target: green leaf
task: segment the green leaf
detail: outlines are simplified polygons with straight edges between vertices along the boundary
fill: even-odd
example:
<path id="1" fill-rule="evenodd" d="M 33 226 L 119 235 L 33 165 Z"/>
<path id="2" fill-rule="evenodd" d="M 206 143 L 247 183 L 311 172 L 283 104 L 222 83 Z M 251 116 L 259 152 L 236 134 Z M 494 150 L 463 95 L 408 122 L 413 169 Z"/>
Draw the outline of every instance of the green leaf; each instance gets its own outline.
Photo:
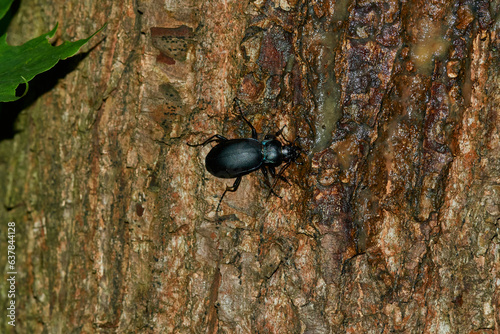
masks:
<path id="1" fill-rule="evenodd" d="M 9 9 L 14 0 L 0 0 L 0 19 L 2 19 Z"/>
<path id="2" fill-rule="evenodd" d="M 49 32 L 31 40 L 20 46 L 11 46 L 6 43 L 6 34 L 0 37 L 0 102 L 14 101 L 20 98 L 16 94 L 16 89 L 20 84 L 25 83 L 30 80 L 38 74 L 48 70 L 54 66 L 61 59 L 65 59 L 76 54 L 80 48 L 86 43 L 96 34 L 104 28 L 104 26 L 88 38 L 79 40 L 74 42 L 65 42 L 61 45 L 57 46 L 52 46 L 49 42 L 49 38 L 53 37 L 57 29 L 57 25 Z"/>

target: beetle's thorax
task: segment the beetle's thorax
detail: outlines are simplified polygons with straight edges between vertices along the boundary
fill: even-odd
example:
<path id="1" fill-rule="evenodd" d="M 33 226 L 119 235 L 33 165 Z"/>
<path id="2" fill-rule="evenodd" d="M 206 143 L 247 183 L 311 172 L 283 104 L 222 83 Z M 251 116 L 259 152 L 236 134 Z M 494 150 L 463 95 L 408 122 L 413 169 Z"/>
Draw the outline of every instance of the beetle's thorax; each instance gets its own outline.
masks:
<path id="1" fill-rule="evenodd" d="M 281 153 L 282 146 L 281 142 L 275 139 L 271 139 L 273 140 L 264 140 L 262 143 L 262 148 L 263 162 L 266 164 L 278 166 L 282 163 L 282 151 Z"/>

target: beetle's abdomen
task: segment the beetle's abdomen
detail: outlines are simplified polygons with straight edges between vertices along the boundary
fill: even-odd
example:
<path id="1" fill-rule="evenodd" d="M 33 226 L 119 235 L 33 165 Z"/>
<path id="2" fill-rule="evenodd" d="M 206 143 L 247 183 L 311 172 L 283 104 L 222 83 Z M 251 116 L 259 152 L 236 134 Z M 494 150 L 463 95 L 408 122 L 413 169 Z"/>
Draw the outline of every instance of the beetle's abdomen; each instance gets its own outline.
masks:
<path id="1" fill-rule="evenodd" d="M 206 169 L 213 175 L 220 178 L 235 178 L 239 176 L 245 175 L 260 168 L 262 165 L 263 158 L 262 153 L 262 146 L 259 141 L 252 139 L 236 139 L 224 141 L 213 147 L 206 157 Z"/>

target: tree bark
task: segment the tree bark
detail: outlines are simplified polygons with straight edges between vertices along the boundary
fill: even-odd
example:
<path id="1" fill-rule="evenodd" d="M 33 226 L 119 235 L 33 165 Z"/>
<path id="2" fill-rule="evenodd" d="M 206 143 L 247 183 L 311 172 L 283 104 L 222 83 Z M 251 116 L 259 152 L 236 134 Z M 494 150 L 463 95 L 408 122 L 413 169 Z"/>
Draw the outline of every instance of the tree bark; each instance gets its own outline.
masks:
<path id="1" fill-rule="evenodd" d="M 16 327 L 9 326 L 7 317 L 1 316 L 0 331 L 26 333 L 393 333 L 500 333 L 500 42 L 499 1 L 476 0 L 436 1 L 231 1 L 50 1 L 24 0 L 20 6 L 9 29 L 9 41 L 16 45 L 61 24 L 54 43 L 86 37 L 108 22 L 107 28 L 91 40 L 81 56 L 65 61 L 30 84 L 30 94 L 22 101 L 2 105 L 2 117 L 17 119 L 0 142 L 1 263 L 7 262 L 7 222 L 16 222 Z M 215 210 L 224 189 L 235 181 L 214 178 L 204 168 L 204 158 L 210 147 L 188 148 L 217 133 L 229 138 L 250 137 L 250 130 L 231 105 L 234 98 L 240 98 L 244 113 L 261 134 L 274 133 L 285 125 L 284 138 L 298 140 L 305 153 L 304 164 L 292 166 L 284 173 L 291 185 L 280 181 L 275 191 L 283 198 L 269 197 L 260 171 L 244 177 L 238 191 L 226 194 L 218 214 Z M 0 306 L 6 311 L 8 282 L 1 280 Z"/>

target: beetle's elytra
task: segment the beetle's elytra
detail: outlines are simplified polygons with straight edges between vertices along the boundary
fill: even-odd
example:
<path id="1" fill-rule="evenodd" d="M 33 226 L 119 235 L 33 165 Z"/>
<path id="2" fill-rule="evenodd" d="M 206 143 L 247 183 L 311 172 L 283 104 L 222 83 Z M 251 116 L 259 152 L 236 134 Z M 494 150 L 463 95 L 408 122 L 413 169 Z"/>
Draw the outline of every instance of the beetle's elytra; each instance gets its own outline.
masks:
<path id="1" fill-rule="evenodd" d="M 269 194 L 273 194 L 279 197 L 273 190 L 274 187 L 279 179 L 289 183 L 282 174 L 287 167 L 293 162 L 297 163 L 296 161 L 301 152 L 301 148 L 288 141 L 283 137 L 287 144 L 283 144 L 277 139 L 282 133 L 283 128 L 278 131 L 274 134 L 267 134 L 262 142 L 258 140 L 257 131 L 253 126 L 244 116 L 238 101 L 235 97 L 234 102 L 238 108 L 243 119 L 250 127 L 252 132 L 252 138 L 228 139 L 218 134 L 212 136 L 202 143 L 198 144 L 186 144 L 192 147 L 202 146 L 212 142 L 217 143 L 206 156 L 205 165 L 208 172 L 217 177 L 222 178 L 237 178 L 231 187 L 228 186 L 222 195 L 216 210 L 217 213 L 223 198 L 228 191 L 235 192 L 238 188 L 243 176 L 260 169 L 263 173 L 265 182 L 270 188 Z M 270 184 L 268 171 L 274 179 L 273 185 Z M 276 174 L 275 168 L 284 164 L 280 171 Z"/>

